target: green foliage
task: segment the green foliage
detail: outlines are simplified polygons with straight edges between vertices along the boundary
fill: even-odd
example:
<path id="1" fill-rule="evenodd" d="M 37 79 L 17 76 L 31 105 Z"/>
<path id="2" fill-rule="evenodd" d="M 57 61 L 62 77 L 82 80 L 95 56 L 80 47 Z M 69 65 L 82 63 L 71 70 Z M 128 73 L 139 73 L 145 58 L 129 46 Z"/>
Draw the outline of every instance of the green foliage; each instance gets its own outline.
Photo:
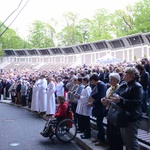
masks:
<path id="1" fill-rule="evenodd" d="M 28 37 L 28 40 L 29 42 L 32 46 L 33 47 L 37 48 L 52 47 L 54 46 L 54 36 L 55 32 L 54 28 L 50 25 L 51 24 L 45 23 L 37 20 L 33 22 L 31 27 L 30 28 L 30 33 Z"/>
<path id="2" fill-rule="evenodd" d="M 63 15 L 63 17 L 64 23 L 66 24 L 64 28 L 62 28 L 61 33 L 60 31 L 57 35 L 57 38 L 59 42 L 58 45 L 61 46 L 68 46 L 78 44 L 80 41 L 81 43 L 81 33 L 79 32 L 78 19 L 78 15 L 71 12 L 69 12 Z"/>
<path id="3" fill-rule="evenodd" d="M 81 20 L 80 19 L 79 26 L 78 24 L 77 29 L 80 34 L 79 33 L 79 37 L 78 40 L 79 38 L 78 42 L 80 43 L 84 43 L 89 42 L 90 36 L 90 28 L 92 24 L 92 23 L 89 19 L 85 18 Z"/>
<path id="4" fill-rule="evenodd" d="M 150 0 L 139 0 L 134 6 L 129 5 L 123 10 L 117 10 L 111 14 L 107 9 L 98 9 L 95 14 L 91 19 L 85 18 L 79 20 L 79 14 L 71 12 L 67 12 L 63 14 L 61 20 L 58 21 L 53 18 L 50 19 L 49 23 L 38 21 L 40 20 L 35 20 L 32 24 L 29 29 L 29 35 L 26 40 L 21 38 L 13 29 L 9 28 L 3 35 L 0 40 L 1 49 L 12 49 L 35 48 L 42 48 L 60 46 L 71 46 L 76 44 L 89 42 L 101 40 L 107 40 L 120 37 L 137 33 L 146 32 L 150 32 Z M 6 27 L 4 24 L 0 29 L 0 33 L 2 33 Z"/>
<path id="5" fill-rule="evenodd" d="M 130 6 L 127 6 L 125 10 L 117 10 L 112 14 L 111 15 L 111 26 L 112 30 L 117 37 L 120 37 L 125 35 L 129 35 L 137 32 L 135 32 L 134 21 L 134 17 L 133 13 L 134 15 L 133 7 L 129 5 Z"/>
<path id="6" fill-rule="evenodd" d="M 97 10 L 97 11 L 94 17 L 91 22 L 92 22 L 91 26 L 90 27 L 89 34 L 91 35 L 89 40 L 92 41 L 94 41 L 106 39 L 110 39 L 112 38 L 111 34 L 110 25 L 110 15 L 106 9 L 101 9 Z"/>
<path id="7" fill-rule="evenodd" d="M 1 49 L 17 49 L 28 48 L 26 47 L 30 48 L 30 47 L 29 43 L 25 41 L 25 40 L 20 37 L 19 36 L 13 29 L 9 28 L 5 31 L 5 33 L 0 37 L 0 41 Z M 0 28 L 0 33 L 2 33 L 7 27 L 4 25 Z M 0 56 L 1 55 L 4 53 L 0 52 Z"/>
<path id="8" fill-rule="evenodd" d="M 141 0 L 141 1 L 135 4 L 134 10 L 135 24 L 135 28 L 136 28 L 138 32 L 149 32 L 150 30 L 150 0 Z"/>

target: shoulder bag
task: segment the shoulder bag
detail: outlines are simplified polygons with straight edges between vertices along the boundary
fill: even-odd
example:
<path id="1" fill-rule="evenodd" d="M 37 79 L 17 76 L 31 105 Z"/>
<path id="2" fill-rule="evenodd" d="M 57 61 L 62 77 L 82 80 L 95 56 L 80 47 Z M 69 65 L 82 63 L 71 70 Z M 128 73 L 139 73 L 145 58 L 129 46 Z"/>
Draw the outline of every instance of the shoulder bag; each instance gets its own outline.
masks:
<path id="1" fill-rule="evenodd" d="M 120 107 L 115 103 L 114 102 L 110 102 L 109 111 L 108 109 L 107 117 L 108 121 L 113 124 L 113 125 L 118 127 L 121 128 L 127 127 L 129 122 L 128 119 L 128 118 L 130 114 L 130 113 L 126 111 Z"/>

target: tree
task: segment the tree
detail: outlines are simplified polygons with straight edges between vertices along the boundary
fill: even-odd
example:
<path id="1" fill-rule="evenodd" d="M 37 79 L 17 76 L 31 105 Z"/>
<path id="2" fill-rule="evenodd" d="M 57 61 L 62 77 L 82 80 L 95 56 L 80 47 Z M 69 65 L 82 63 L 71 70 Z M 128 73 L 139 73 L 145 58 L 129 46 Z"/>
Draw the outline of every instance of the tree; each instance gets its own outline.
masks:
<path id="1" fill-rule="evenodd" d="M 90 29 L 92 22 L 87 18 L 85 18 L 79 21 L 79 25 L 77 27 L 79 34 L 80 32 L 80 37 L 79 42 L 81 43 L 85 43 L 89 41 L 90 37 Z"/>
<path id="2" fill-rule="evenodd" d="M 60 46 L 69 46 L 77 44 L 81 41 L 81 35 L 79 31 L 78 30 L 78 15 L 71 12 L 68 12 L 64 14 L 63 17 L 63 23 L 61 23 L 65 25 L 64 26 L 61 31 L 57 34 L 58 44 Z"/>
<path id="3" fill-rule="evenodd" d="M 0 33 L 3 33 L 4 32 L 0 38 L 0 44 L 3 50 L 4 49 L 19 49 L 26 48 L 25 45 L 25 42 L 27 47 L 28 46 L 29 48 L 29 44 L 22 39 L 16 32 L 16 31 L 10 28 L 9 28 L 7 29 L 7 25 L 6 27 L 5 25 L 1 26 L 0 31 Z M 6 28 L 7 30 L 6 30 L 5 32 L 5 30 Z"/>
<path id="4" fill-rule="evenodd" d="M 89 32 L 90 32 L 89 34 L 91 35 L 89 39 L 89 41 L 94 41 L 106 39 L 111 39 L 112 37 L 110 33 L 110 17 L 108 11 L 109 10 L 104 9 L 101 9 L 97 10 L 97 11 L 94 17 L 91 21 L 92 22 Z"/>
<path id="5" fill-rule="evenodd" d="M 28 37 L 30 44 L 31 42 L 32 47 L 39 48 L 50 47 L 54 47 L 54 39 L 55 29 L 50 25 L 51 24 L 45 23 L 37 20 L 33 22 L 31 27 L 30 28 L 30 33 Z"/>
<path id="6" fill-rule="evenodd" d="M 150 30 L 150 0 L 141 0 L 141 1 L 135 4 L 134 11 L 135 23 L 135 27 L 138 33 L 139 32 L 149 32 Z"/>
<path id="7" fill-rule="evenodd" d="M 111 29 L 114 34 L 118 37 L 124 36 L 125 35 L 129 35 L 135 33 L 136 33 L 134 19 L 134 10 L 132 6 L 130 5 L 128 5 L 125 10 L 117 10 L 112 14 L 111 15 Z"/>

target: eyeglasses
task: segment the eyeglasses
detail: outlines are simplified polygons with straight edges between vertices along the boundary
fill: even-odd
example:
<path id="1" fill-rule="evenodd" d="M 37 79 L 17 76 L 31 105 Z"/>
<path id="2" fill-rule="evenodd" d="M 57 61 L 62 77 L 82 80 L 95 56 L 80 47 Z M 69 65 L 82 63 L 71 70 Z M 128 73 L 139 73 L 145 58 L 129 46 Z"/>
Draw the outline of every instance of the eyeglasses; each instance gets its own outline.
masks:
<path id="1" fill-rule="evenodd" d="M 133 73 L 127 71 L 123 73 L 129 74 L 131 74 Z"/>

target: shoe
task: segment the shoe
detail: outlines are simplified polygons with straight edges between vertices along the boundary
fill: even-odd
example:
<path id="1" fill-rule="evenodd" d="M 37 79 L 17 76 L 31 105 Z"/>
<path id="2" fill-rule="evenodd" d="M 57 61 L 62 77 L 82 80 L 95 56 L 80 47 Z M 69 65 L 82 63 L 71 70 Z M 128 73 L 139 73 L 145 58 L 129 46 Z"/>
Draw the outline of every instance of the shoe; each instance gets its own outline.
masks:
<path id="1" fill-rule="evenodd" d="M 81 139 L 87 139 L 91 138 L 91 135 L 81 135 L 81 137 L 80 135 Z"/>
<path id="2" fill-rule="evenodd" d="M 93 141 L 92 139 L 92 143 L 95 143 L 100 141 L 98 139 L 94 139 Z"/>
<path id="3" fill-rule="evenodd" d="M 99 142 L 95 143 L 95 146 L 101 146 L 105 145 L 105 142 L 101 141 L 97 141 Z"/>
<path id="4" fill-rule="evenodd" d="M 42 131 L 42 132 L 39 133 L 44 137 L 48 137 L 49 136 L 47 132 Z"/>

